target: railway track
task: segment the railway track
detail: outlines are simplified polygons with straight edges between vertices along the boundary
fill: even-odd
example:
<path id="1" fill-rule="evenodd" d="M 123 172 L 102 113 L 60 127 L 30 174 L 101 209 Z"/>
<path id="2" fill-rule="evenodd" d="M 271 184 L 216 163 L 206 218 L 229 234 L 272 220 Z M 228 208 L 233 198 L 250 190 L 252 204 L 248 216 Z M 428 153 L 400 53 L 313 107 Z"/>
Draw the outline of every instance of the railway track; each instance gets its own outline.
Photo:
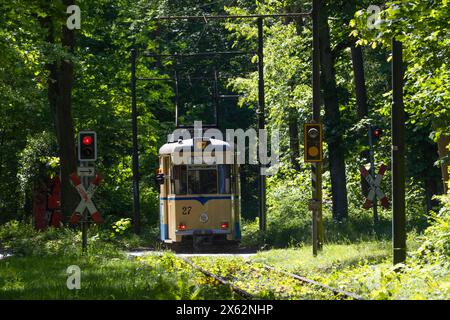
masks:
<path id="1" fill-rule="evenodd" d="M 365 300 L 364 298 L 358 295 L 339 289 L 331 287 L 314 280 L 309 279 L 305 277 L 295 274 L 290 273 L 282 270 L 277 269 L 271 266 L 265 265 L 262 266 L 268 270 L 277 272 L 285 275 L 304 283 L 326 290 L 333 292 L 337 297 L 349 298 L 355 300 Z"/>
<path id="2" fill-rule="evenodd" d="M 281 270 L 275 268 L 264 264 L 259 264 L 266 270 L 271 272 L 275 272 L 288 277 L 309 286 L 318 288 L 319 290 L 331 292 L 334 294 L 335 298 L 340 299 L 365 300 L 364 298 L 356 294 L 332 287 L 296 274 L 294 274 Z M 193 268 L 202 273 L 208 277 L 213 279 L 217 281 L 223 285 L 230 287 L 231 290 L 243 298 L 247 300 L 261 300 L 258 296 L 238 287 L 231 282 L 227 280 L 222 277 L 212 273 L 204 268 L 201 267 L 194 263 L 191 259 L 184 257 L 178 257 L 188 264 Z M 251 265 L 248 261 L 246 264 Z"/>
<path id="3" fill-rule="evenodd" d="M 217 281 L 226 286 L 230 287 L 232 290 L 243 298 L 247 300 L 258 300 L 258 298 L 254 295 L 234 285 L 230 282 L 221 277 L 210 272 L 200 267 L 194 263 L 189 259 L 185 257 L 180 257 L 183 261 L 198 271 L 199 271 L 205 275 Z"/>

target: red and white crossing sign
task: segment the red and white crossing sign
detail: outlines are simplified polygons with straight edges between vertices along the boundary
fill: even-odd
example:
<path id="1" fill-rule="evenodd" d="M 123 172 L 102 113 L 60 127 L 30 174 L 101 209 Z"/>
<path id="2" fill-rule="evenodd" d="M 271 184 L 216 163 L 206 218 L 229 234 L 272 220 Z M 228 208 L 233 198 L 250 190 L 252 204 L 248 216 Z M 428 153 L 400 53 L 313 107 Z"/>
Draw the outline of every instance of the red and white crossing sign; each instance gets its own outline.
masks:
<path id="1" fill-rule="evenodd" d="M 79 221 L 85 209 L 87 209 L 91 215 L 92 219 L 98 224 L 103 223 L 103 219 L 93 203 L 92 198 L 95 192 L 98 188 L 102 179 L 100 175 L 97 174 L 93 182 L 91 182 L 87 191 L 81 182 L 79 176 L 74 172 L 70 177 L 71 181 L 73 185 L 77 190 L 81 198 L 81 200 L 70 219 L 70 223 L 75 225 Z"/>
<path id="2" fill-rule="evenodd" d="M 368 196 L 365 203 L 363 204 L 363 208 L 368 209 L 374 205 L 374 200 L 376 203 L 375 196 L 379 200 L 381 204 L 384 208 L 388 209 L 390 205 L 389 201 L 381 189 L 381 181 L 387 168 L 383 163 L 380 167 L 379 171 L 375 178 L 371 176 L 365 167 L 361 165 L 360 169 L 361 175 L 365 178 L 368 183 L 370 187 L 370 192 L 369 190 Z"/>

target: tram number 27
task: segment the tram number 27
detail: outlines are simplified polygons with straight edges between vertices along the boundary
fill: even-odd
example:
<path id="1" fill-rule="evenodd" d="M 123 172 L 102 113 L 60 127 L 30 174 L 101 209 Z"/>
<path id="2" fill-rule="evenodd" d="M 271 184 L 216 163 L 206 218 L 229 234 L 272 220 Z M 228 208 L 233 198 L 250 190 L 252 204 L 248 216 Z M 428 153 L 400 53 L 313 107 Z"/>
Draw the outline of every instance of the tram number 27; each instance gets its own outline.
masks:
<path id="1" fill-rule="evenodd" d="M 189 207 L 182 207 L 182 214 L 185 215 L 189 215 L 191 212 L 192 207 L 188 206 Z"/>

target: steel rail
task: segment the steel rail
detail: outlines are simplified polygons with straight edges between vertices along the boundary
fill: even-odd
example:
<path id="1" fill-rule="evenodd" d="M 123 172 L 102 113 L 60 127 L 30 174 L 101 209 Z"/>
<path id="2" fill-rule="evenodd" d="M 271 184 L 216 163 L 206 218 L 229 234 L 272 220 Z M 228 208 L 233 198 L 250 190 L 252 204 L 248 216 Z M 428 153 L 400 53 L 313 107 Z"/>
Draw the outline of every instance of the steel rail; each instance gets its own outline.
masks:
<path id="1" fill-rule="evenodd" d="M 339 295 L 345 296 L 351 298 L 355 300 L 365 300 L 364 298 L 358 295 L 339 289 L 337 289 L 321 283 L 296 274 L 290 273 L 286 271 L 280 270 L 268 265 L 262 264 L 267 270 L 275 271 L 276 272 L 286 275 L 299 281 L 305 283 L 319 287 L 333 292 L 334 294 Z"/>
<path id="2" fill-rule="evenodd" d="M 254 295 L 244 290 L 237 287 L 231 283 L 221 277 L 214 274 L 198 266 L 189 259 L 184 257 L 180 257 L 183 261 L 198 271 L 209 277 L 214 279 L 220 282 L 220 283 L 229 287 L 235 292 L 245 299 L 250 300 L 258 300 L 258 298 Z"/>
<path id="3" fill-rule="evenodd" d="M 364 298 L 356 294 L 339 289 L 334 288 L 314 280 L 309 279 L 305 277 L 275 268 L 265 264 L 261 265 L 267 270 L 274 271 L 281 274 L 288 276 L 294 279 L 307 284 L 325 289 L 334 293 L 335 295 L 347 297 L 356 300 L 365 300 Z M 219 276 L 215 275 L 208 271 L 198 266 L 189 259 L 184 257 L 180 257 L 184 262 L 188 264 L 195 269 L 199 271 L 207 276 L 212 278 L 218 281 L 224 285 L 229 286 L 233 291 L 237 293 L 241 296 L 246 299 L 259 299 L 256 296 L 244 290 L 237 287 L 228 281 Z M 245 263 L 251 265 L 250 261 Z"/>

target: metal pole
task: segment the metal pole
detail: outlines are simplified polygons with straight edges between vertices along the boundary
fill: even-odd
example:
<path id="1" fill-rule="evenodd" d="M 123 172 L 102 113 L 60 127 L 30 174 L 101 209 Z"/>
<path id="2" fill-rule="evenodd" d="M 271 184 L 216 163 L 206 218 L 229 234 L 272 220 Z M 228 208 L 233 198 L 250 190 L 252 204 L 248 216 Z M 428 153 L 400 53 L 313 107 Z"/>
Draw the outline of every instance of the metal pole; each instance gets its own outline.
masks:
<path id="1" fill-rule="evenodd" d="M 320 121 L 320 73 L 320 52 L 319 29 L 319 0 L 313 0 L 312 22 L 313 26 L 313 49 L 312 62 L 313 72 L 312 76 L 313 102 L 313 119 L 318 122 Z"/>
<path id="2" fill-rule="evenodd" d="M 174 75 L 175 83 L 175 125 L 177 129 L 179 124 L 179 122 L 178 124 L 179 112 L 179 82 L 178 73 L 176 70 Z"/>
<path id="3" fill-rule="evenodd" d="M 136 89 L 136 67 L 137 53 L 135 49 L 131 49 L 131 83 L 132 105 L 132 121 L 133 143 L 133 153 L 132 157 L 133 163 L 133 220 L 134 232 L 139 235 L 140 232 L 140 215 L 139 192 L 139 168 L 138 145 L 138 139 L 137 116 Z"/>
<path id="4" fill-rule="evenodd" d="M 368 125 L 369 145 L 370 149 L 369 153 L 370 157 L 370 173 L 373 178 L 375 178 L 375 170 L 374 151 L 374 147 L 372 133 L 372 128 L 371 124 Z M 374 226 L 376 230 L 378 223 L 378 221 L 377 202 L 375 198 L 375 200 L 373 204 L 373 212 Z"/>
<path id="5" fill-rule="evenodd" d="M 313 224 L 312 222 L 313 250 L 313 256 L 317 255 L 317 251 L 322 249 L 324 240 L 324 236 L 322 212 L 322 163 L 314 163 L 311 168 L 312 170 L 312 196 L 313 202 L 317 203 L 317 206 L 313 206 L 312 214 Z M 312 58 L 313 70 L 312 84 L 313 90 L 313 121 L 317 123 L 321 123 L 321 119 L 320 112 L 321 108 L 320 95 L 320 53 L 319 30 L 319 0 L 313 0 L 312 20 L 313 24 L 313 54 Z"/>
<path id="6" fill-rule="evenodd" d="M 82 251 L 86 253 L 88 243 L 87 238 L 87 217 L 86 208 L 82 213 L 81 230 L 82 228 Z M 82 183 L 85 189 L 87 190 L 89 185 L 88 177 L 82 177 Z M 88 167 L 88 163 L 83 161 L 79 163 L 81 167 Z"/>
<path id="7" fill-rule="evenodd" d="M 264 79 L 264 64 L 263 57 L 264 59 L 263 42 L 263 20 L 261 17 L 257 19 L 258 31 L 258 72 L 259 76 L 258 87 L 258 106 L 259 126 L 258 124 L 260 130 L 265 128 L 265 102 Z M 260 170 L 259 175 L 259 180 L 260 202 L 259 223 L 260 233 L 264 234 L 266 230 L 266 176 L 261 174 L 262 165 L 260 162 L 259 167 Z"/>
<path id="8" fill-rule="evenodd" d="M 218 124 L 219 115 L 218 117 L 219 101 L 219 96 L 218 77 L 217 70 L 214 70 L 214 98 L 213 96 L 214 101 L 215 111 L 214 109 L 215 125 L 218 129 L 219 127 L 219 122 Z"/>
<path id="9" fill-rule="evenodd" d="M 403 62 L 402 43 L 395 40 L 395 37 L 392 41 L 393 58 L 392 67 L 392 78 L 393 100 L 391 112 L 392 114 L 391 126 L 392 136 L 392 190 L 393 212 L 392 229 L 393 227 L 393 263 L 395 264 L 404 262 L 406 258 L 406 226 L 405 203 L 405 117 L 403 101 Z"/>

